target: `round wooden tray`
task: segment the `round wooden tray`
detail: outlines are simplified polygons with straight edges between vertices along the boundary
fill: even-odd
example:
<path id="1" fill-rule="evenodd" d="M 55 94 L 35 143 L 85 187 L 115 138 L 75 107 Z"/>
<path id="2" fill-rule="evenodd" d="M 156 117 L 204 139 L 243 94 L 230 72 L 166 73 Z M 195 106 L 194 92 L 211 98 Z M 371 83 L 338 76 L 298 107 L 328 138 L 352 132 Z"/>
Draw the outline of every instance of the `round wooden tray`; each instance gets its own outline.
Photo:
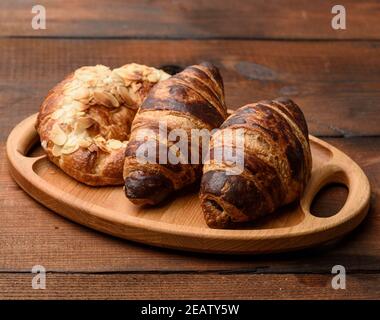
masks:
<path id="1" fill-rule="evenodd" d="M 316 245 L 338 238 L 355 228 L 363 219 L 368 211 L 370 195 L 370 187 L 367 177 L 356 163 L 342 152 L 319 139 L 310 136 L 313 159 L 313 167 L 312 176 L 303 196 L 299 203 L 285 207 L 275 213 L 267 221 L 237 230 L 217 230 L 208 228 L 204 221 L 196 190 L 183 192 L 162 206 L 153 208 L 144 208 L 134 205 L 125 198 L 122 187 L 107 187 L 99 188 L 89 187 L 70 178 L 48 160 L 45 155 L 34 156 L 28 152 L 39 140 L 34 127 L 36 114 L 23 121 L 12 130 L 7 142 L 7 153 L 10 164 L 10 171 L 16 182 L 31 196 L 52 210 L 69 219 L 86 226 L 115 236 L 156 246 L 212 253 L 243 254 L 266 253 L 294 250 Z M 344 183 L 349 190 L 346 202 L 339 212 L 333 216 L 325 218 L 313 216 L 310 212 L 310 206 L 314 197 L 323 186 L 332 182 Z"/>

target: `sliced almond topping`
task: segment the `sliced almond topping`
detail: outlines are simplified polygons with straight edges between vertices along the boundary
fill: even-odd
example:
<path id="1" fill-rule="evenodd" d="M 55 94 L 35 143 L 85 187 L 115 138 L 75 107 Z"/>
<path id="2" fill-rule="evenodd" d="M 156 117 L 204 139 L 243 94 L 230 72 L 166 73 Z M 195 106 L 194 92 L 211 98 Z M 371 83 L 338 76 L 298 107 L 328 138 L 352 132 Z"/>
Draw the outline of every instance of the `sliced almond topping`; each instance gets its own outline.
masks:
<path id="1" fill-rule="evenodd" d="M 59 119 L 60 118 L 64 115 L 65 111 L 62 109 L 58 109 L 52 113 L 51 118 L 55 120 Z"/>
<path id="2" fill-rule="evenodd" d="M 159 70 L 159 79 L 160 81 L 165 80 L 171 77 L 171 75 L 161 70 Z"/>
<path id="3" fill-rule="evenodd" d="M 106 140 L 101 136 L 97 136 L 93 138 L 94 142 L 99 148 L 100 149 L 105 152 L 109 152 L 109 151 L 106 145 Z"/>
<path id="4" fill-rule="evenodd" d="M 94 93 L 94 97 L 97 102 L 107 107 L 119 107 L 120 105 L 117 99 L 111 94 L 107 92 L 95 91 Z"/>
<path id="5" fill-rule="evenodd" d="M 53 145 L 53 146 L 51 151 L 53 156 L 56 157 L 62 156 L 61 155 L 61 148 L 62 150 L 61 146 Z"/>
<path id="6" fill-rule="evenodd" d="M 76 124 L 76 130 L 74 131 L 81 131 L 86 129 L 92 126 L 95 122 L 92 118 L 88 117 L 81 117 L 77 119 Z"/>
<path id="7" fill-rule="evenodd" d="M 79 142 L 78 136 L 76 135 L 70 135 L 70 136 L 67 140 L 63 148 L 70 148 L 76 146 Z"/>
<path id="8" fill-rule="evenodd" d="M 130 64 L 128 65 L 126 65 L 120 68 L 114 69 L 113 71 L 119 75 L 124 81 L 126 79 L 131 80 L 140 80 L 142 76 L 141 72 L 133 66 Z"/>
<path id="9" fill-rule="evenodd" d="M 61 128 L 58 123 L 55 123 L 52 128 L 51 135 L 51 139 L 55 145 L 57 145 L 61 146 L 65 143 L 67 139 L 67 135 L 66 134 Z"/>
<path id="10" fill-rule="evenodd" d="M 86 99 L 88 98 L 90 93 L 88 89 L 82 86 L 82 87 L 79 88 L 69 93 L 75 100 L 81 100 Z"/>
<path id="11" fill-rule="evenodd" d="M 84 111 L 88 109 L 90 106 L 89 104 L 85 104 L 81 102 L 77 101 L 76 100 L 77 105 L 77 109 L 80 111 Z"/>
<path id="12" fill-rule="evenodd" d="M 72 108 L 79 110 L 81 110 L 83 108 L 83 104 L 80 102 L 75 100 L 74 99 L 71 103 Z"/>
<path id="13" fill-rule="evenodd" d="M 72 79 L 74 80 L 70 81 L 64 85 L 63 90 L 66 93 L 70 93 L 68 92 L 74 91 L 82 86 L 82 83 L 76 79 Z"/>
<path id="14" fill-rule="evenodd" d="M 92 152 L 97 152 L 98 150 L 98 148 L 96 144 L 92 143 L 88 148 L 89 151 Z"/>
<path id="15" fill-rule="evenodd" d="M 159 81 L 160 75 L 159 77 L 159 72 L 156 70 L 154 70 L 154 71 L 149 74 L 148 73 L 147 80 L 150 82 L 154 83 Z"/>
<path id="16" fill-rule="evenodd" d="M 92 98 L 92 97 L 90 94 L 88 97 L 81 99 L 78 101 L 85 105 L 89 105 Z"/>
<path id="17" fill-rule="evenodd" d="M 100 143 L 98 144 L 104 143 L 107 141 L 101 136 L 99 135 L 97 136 L 96 136 L 92 139 L 96 142 L 94 143 Z"/>
<path id="18" fill-rule="evenodd" d="M 99 149 L 103 151 L 104 152 L 105 152 L 109 153 L 110 151 L 110 149 L 105 145 L 102 144 L 98 145 Z"/>
<path id="19" fill-rule="evenodd" d="M 109 93 L 105 92 L 106 94 L 109 98 L 111 102 L 113 107 L 119 107 L 120 105 L 119 101 L 115 98 L 115 96 Z"/>
<path id="20" fill-rule="evenodd" d="M 114 149 L 116 150 L 121 148 L 125 146 L 124 145 L 121 141 L 113 139 L 111 139 L 107 141 L 107 145 L 109 148 Z"/>
<path id="21" fill-rule="evenodd" d="M 97 77 L 93 77 L 88 80 L 86 82 L 88 86 L 93 87 L 97 86 L 98 80 L 95 78 Z"/>
<path id="22" fill-rule="evenodd" d="M 84 82 L 87 82 L 94 78 L 94 75 L 90 72 L 86 72 L 80 71 L 82 72 L 76 72 L 75 75 L 76 78 Z"/>
<path id="23" fill-rule="evenodd" d="M 104 76 L 109 74 L 110 72 L 111 74 L 111 70 L 106 66 L 102 65 L 99 64 L 94 67 L 95 70 L 94 70 L 97 74 L 102 75 Z"/>
<path id="24" fill-rule="evenodd" d="M 79 149 L 79 144 L 77 144 L 72 146 L 66 145 L 61 149 L 61 153 L 64 154 L 70 154 L 74 152 Z"/>
<path id="25" fill-rule="evenodd" d="M 125 79 L 124 81 L 124 85 L 127 87 L 131 85 L 132 81 L 130 80 Z"/>
<path id="26" fill-rule="evenodd" d="M 154 69 L 152 68 L 146 67 L 142 69 L 142 73 L 144 77 L 147 77 Z"/>
<path id="27" fill-rule="evenodd" d="M 123 83 L 123 79 L 121 77 L 118 73 L 112 71 L 112 72 L 109 77 L 112 79 L 112 82 L 119 83 Z"/>
<path id="28" fill-rule="evenodd" d="M 142 84 L 140 83 L 135 82 L 133 83 L 132 84 L 132 88 L 133 92 L 136 92 L 141 88 Z"/>
<path id="29" fill-rule="evenodd" d="M 116 88 L 118 93 L 126 104 L 129 105 L 134 105 L 135 103 L 131 97 L 127 88 L 123 86 L 120 86 Z"/>
<path id="30" fill-rule="evenodd" d="M 110 76 L 108 77 L 104 79 L 103 78 L 103 83 L 106 84 L 112 84 L 113 82 L 113 80 Z"/>
<path id="31" fill-rule="evenodd" d="M 137 81 L 137 80 L 141 80 L 142 76 L 139 72 L 138 74 L 136 71 L 132 73 L 127 73 L 126 75 L 126 79 Z"/>
<path id="32" fill-rule="evenodd" d="M 80 140 L 79 142 L 79 146 L 84 148 L 88 148 L 91 144 L 91 142 L 87 140 Z"/>

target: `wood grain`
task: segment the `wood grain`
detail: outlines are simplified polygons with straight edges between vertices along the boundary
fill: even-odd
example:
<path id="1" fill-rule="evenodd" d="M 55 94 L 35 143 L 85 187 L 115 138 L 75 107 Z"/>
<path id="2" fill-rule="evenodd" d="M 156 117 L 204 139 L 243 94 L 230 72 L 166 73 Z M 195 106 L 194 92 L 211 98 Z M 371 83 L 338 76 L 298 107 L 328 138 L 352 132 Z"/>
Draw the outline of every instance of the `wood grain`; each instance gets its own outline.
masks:
<path id="1" fill-rule="evenodd" d="M 380 47 L 377 42 L 337 42 L 207 41 L 171 41 L 81 40 L 1 39 L 0 44 L 0 60 L 8 62 L 0 64 L 0 116 L 2 127 L 0 139 L 5 139 L 13 126 L 29 115 L 36 112 L 48 91 L 67 74 L 80 66 L 102 63 L 114 67 L 133 61 L 155 66 L 174 65 L 186 66 L 204 60 L 209 60 L 219 67 L 224 78 L 226 90 L 226 100 L 229 108 L 233 108 L 262 99 L 271 99 L 278 96 L 287 96 L 292 98 L 302 107 L 309 125 L 311 134 L 318 136 L 340 136 L 347 137 L 380 134 L 380 115 L 378 102 L 380 98 Z"/>
<path id="2" fill-rule="evenodd" d="M 377 199 L 380 195 L 380 138 L 371 138 L 327 139 L 327 141 L 347 152 L 361 166 L 368 176 L 372 187 L 372 196 L 371 207 L 368 217 L 356 231 L 342 241 L 332 244 L 327 247 L 285 255 L 250 257 L 209 256 L 201 254 L 182 253 L 135 244 L 108 236 L 72 223 L 56 215 L 37 203 L 25 194 L 9 176 L 3 144 L 0 149 L 0 182 L 2 189 L 0 196 L 0 261 L 1 271 L 29 271 L 34 264 L 41 264 L 51 271 L 90 272 L 124 271 L 133 272 L 206 272 L 221 271 L 229 273 L 239 272 L 277 273 L 329 272 L 334 264 L 343 264 L 351 272 L 369 271 L 378 272 L 380 263 L 380 246 L 377 239 L 380 232 L 380 207 Z M 343 202 L 338 197 L 336 201 Z"/>
<path id="3" fill-rule="evenodd" d="M 1 36 L 46 37 L 120 37 L 143 38 L 234 38 L 269 39 L 380 39 L 380 25 L 378 19 L 380 4 L 375 0 L 358 1 L 354 0 L 343 0 L 338 3 L 344 5 L 347 12 L 347 30 L 334 30 L 331 26 L 331 9 L 338 2 L 330 0 L 293 0 L 281 2 L 275 0 L 235 1 L 222 0 L 196 1 L 179 0 L 173 1 L 161 1 L 118 0 L 110 2 L 105 0 L 84 0 L 52 1 L 42 0 L 37 3 L 45 6 L 47 14 L 47 30 L 32 30 L 31 25 L 32 14 L 31 9 L 36 1 L 29 0 L 25 1 L 1 1 L 0 6 Z"/>
<path id="4" fill-rule="evenodd" d="M 346 290 L 336 290 L 331 287 L 332 275 L 305 274 L 257 275 L 248 274 L 236 275 L 221 275 L 209 274 L 205 275 L 189 274 L 163 274 L 159 275 L 143 274 L 64 274 L 48 273 L 46 279 L 46 290 L 32 290 L 31 281 L 34 275 L 30 273 L 21 274 L 3 273 L 0 277 L 0 299 L 105 299 L 166 299 L 232 299 L 360 299 L 380 299 L 380 277 L 375 274 L 348 274 L 346 278 Z"/>

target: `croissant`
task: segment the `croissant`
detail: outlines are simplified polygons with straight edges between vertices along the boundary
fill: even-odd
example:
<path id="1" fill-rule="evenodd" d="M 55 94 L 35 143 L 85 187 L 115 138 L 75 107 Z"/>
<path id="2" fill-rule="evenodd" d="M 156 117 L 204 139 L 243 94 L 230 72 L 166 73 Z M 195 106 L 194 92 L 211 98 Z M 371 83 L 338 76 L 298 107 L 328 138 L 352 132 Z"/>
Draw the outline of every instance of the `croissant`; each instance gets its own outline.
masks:
<path id="1" fill-rule="evenodd" d="M 142 65 L 132 63 L 113 70 L 103 65 L 81 67 L 67 77 L 50 91 L 41 106 L 36 125 L 36 129 L 40 136 L 42 146 L 46 152 L 49 159 L 70 176 L 83 183 L 94 186 L 123 184 L 122 174 L 126 144 L 130 133 L 131 124 L 137 110 L 155 83 L 170 77 L 165 72 Z"/>
<path id="2" fill-rule="evenodd" d="M 262 101 L 244 106 L 231 115 L 212 136 L 210 144 L 209 162 L 204 165 L 200 193 L 201 204 L 207 226 L 214 228 L 226 228 L 236 226 L 243 222 L 255 220 L 274 211 L 281 206 L 292 202 L 300 197 L 310 177 L 312 164 L 307 125 L 303 114 L 299 107 L 291 100 L 282 98 L 271 101 Z M 239 128 L 243 134 L 234 136 L 229 146 L 235 151 L 239 144 L 243 152 L 244 164 L 240 174 L 227 173 L 232 165 L 228 158 L 215 158 L 216 151 L 226 146 L 220 138 L 228 132 L 236 133 Z"/>
<path id="3" fill-rule="evenodd" d="M 140 138 L 145 131 L 147 136 L 158 148 L 162 147 L 169 156 L 176 144 L 159 134 L 160 124 L 165 123 L 167 127 L 167 132 L 172 132 L 176 129 L 181 129 L 186 135 L 186 145 L 191 149 L 191 140 L 192 130 L 196 129 L 200 130 L 205 129 L 209 131 L 220 126 L 227 117 L 227 113 L 224 98 L 224 91 L 222 78 L 217 68 L 209 63 L 205 62 L 200 64 L 188 67 L 183 71 L 170 78 L 159 83 L 153 88 L 139 110 L 132 124 L 131 137 L 127 145 L 125 162 L 124 166 L 125 192 L 130 201 L 136 204 L 143 205 L 147 204 L 151 205 L 158 204 L 175 191 L 192 184 L 201 178 L 202 166 L 201 160 L 203 156 L 200 143 L 199 148 L 194 148 L 186 155 L 181 154 L 184 160 L 178 163 L 166 163 L 160 160 L 158 151 L 153 160 L 145 163 L 139 159 L 138 152 L 146 141 Z M 199 152 L 199 163 L 195 163 L 190 160 L 192 152 Z"/>

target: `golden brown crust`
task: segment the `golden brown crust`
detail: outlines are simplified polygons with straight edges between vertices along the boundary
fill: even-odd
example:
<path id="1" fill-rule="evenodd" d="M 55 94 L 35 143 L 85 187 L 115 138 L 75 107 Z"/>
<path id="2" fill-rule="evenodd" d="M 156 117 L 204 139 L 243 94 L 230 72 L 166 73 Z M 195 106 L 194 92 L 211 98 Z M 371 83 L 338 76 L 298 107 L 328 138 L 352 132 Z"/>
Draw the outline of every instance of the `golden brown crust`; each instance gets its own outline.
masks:
<path id="1" fill-rule="evenodd" d="M 113 70 L 101 65 L 79 68 L 51 90 L 41 106 L 36 125 L 43 146 L 50 160 L 58 166 L 69 175 L 79 181 L 92 186 L 115 185 L 123 183 L 122 172 L 126 143 L 129 137 L 131 124 L 137 110 L 152 87 L 162 79 L 167 79 L 169 75 L 159 70 L 145 66 L 132 63 Z"/>
<path id="2" fill-rule="evenodd" d="M 310 177 L 312 164 L 307 125 L 301 110 L 294 102 L 288 99 L 280 98 L 272 101 L 262 101 L 244 106 L 237 110 L 221 125 L 220 129 L 212 136 L 210 163 L 203 166 L 203 173 L 200 196 L 206 223 L 212 228 L 225 228 L 238 225 L 243 222 L 255 220 L 274 211 L 279 207 L 298 199 L 301 195 Z M 241 128 L 245 134 L 241 137 L 244 148 L 244 171 L 239 175 L 229 175 L 225 172 L 231 167 L 227 162 L 216 162 L 213 156 L 213 151 L 223 147 L 218 141 L 217 137 L 221 136 L 228 130 L 236 130 Z M 236 150 L 236 140 L 231 145 Z"/>
<path id="3" fill-rule="evenodd" d="M 137 150 L 145 141 L 138 140 L 137 135 L 149 130 L 149 136 L 157 145 L 162 144 L 165 150 L 170 150 L 174 143 L 160 138 L 159 131 L 159 124 L 167 123 L 167 131 L 180 128 L 186 131 L 188 140 L 188 150 L 191 150 L 191 129 L 204 129 L 211 130 L 220 126 L 227 116 L 226 107 L 224 103 L 224 92 L 222 79 L 217 68 L 209 63 L 203 63 L 199 65 L 191 66 L 174 76 L 160 83 L 153 88 L 139 110 L 132 124 L 131 137 L 127 147 L 124 169 L 125 187 L 126 196 L 135 204 L 156 204 L 168 197 L 171 193 L 195 182 L 200 179 L 202 164 L 190 164 L 191 152 L 189 152 L 187 160 L 189 164 L 182 163 L 176 164 L 160 164 L 158 151 L 154 163 L 142 163 L 137 158 Z"/>

